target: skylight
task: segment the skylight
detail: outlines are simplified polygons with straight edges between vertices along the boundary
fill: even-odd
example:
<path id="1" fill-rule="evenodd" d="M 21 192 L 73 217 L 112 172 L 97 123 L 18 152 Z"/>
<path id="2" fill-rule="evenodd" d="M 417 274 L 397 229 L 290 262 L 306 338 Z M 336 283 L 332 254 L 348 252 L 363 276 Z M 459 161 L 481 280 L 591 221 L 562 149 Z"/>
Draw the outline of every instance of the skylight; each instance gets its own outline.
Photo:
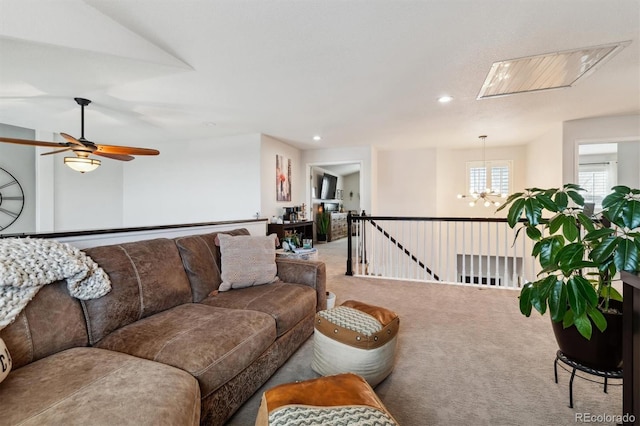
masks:
<path id="1" fill-rule="evenodd" d="M 630 43 L 629 41 L 605 45 L 558 52 L 502 61 L 493 63 L 491 68 L 477 98 L 482 99 L 521 93 L 571 87 L 581 78 L 588 75 L 611 58 Z"/>

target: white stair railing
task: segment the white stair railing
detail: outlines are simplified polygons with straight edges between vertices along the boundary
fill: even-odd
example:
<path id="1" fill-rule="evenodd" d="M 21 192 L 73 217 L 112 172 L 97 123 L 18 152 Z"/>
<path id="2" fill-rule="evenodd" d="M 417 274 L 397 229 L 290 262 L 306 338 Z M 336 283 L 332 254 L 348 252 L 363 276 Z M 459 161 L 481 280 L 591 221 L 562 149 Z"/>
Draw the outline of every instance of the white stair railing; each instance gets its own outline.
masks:
<path id="1" fill-rule="evenodd" d="M 349 216 L 348 221 L 351 231 L 349 237 L 349 254 L 347 262 L 347 274 L 395 279 L 484 285 L 517 288 L 530 281 L 535 281 L 539 269 L 534 258 L 530 255 L 533 243 L 527 238 L 519 238 L 514 245 L 515 231 L 509 227 L 505 219 L 453 218 L 363 216 Z"/>

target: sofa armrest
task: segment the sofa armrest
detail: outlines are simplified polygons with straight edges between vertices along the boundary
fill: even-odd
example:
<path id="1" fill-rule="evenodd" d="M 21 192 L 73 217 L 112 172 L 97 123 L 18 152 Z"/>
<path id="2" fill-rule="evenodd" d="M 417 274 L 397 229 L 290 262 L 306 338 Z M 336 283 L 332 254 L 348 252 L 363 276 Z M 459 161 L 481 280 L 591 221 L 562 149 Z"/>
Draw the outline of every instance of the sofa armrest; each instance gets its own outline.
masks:
<path id="1" fill-rule="evenodd" d="M 293 259 L 280 259 L 276 259 L 278 277 L 284 282 L 307 285 L 315 289 L 317 294 L 317 302 L 316 311 L 325 310 L 327 306 L 326 297 L 326 268 L 324 262 L 299 260 Z"/>

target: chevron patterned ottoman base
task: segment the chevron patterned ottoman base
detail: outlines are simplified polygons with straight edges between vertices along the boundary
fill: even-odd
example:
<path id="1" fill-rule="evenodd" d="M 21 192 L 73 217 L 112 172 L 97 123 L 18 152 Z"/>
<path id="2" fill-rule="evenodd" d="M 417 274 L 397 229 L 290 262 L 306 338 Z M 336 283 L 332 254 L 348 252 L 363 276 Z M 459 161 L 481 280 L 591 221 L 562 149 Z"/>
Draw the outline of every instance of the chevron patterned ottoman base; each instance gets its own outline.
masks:
<path id="1" fill-rule="evenodd" d="M 256 421 L 256 426 L 317 426 L 360 425 L 398 426 L 398 424 L 379 399 L 373 390 L 363 378 L 354 374 L 347 373 L 299 382 L 280 385 L 266 391 L 263 395 L 261 404 Z"/>
<path id="2" fill-rule="evenodd" d="M 399 326 L 399 318 L 395 313 L 384 308 L 350 300 L 335 308 L 318 312 L 315 319 L 314 342 L 314 355 L 312 363 L 312 369 L 319 374 L 326 376 L 350 372 L 362 376 L 370 385 L 374 387 L 391 373 L 394 366 Z"/>

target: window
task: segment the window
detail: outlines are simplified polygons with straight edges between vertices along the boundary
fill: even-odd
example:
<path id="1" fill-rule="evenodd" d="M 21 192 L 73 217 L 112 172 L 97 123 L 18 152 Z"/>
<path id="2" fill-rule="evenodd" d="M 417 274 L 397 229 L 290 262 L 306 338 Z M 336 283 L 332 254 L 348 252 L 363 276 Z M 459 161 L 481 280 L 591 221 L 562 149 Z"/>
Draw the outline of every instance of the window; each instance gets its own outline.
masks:
<path id="1" fill-rule="evenodd" d="M 488 189 L 492 190 L 497 193 L 506 194 L 510 194 L 511 174 L 511 161 L 487 161 L 486 163 L 482 162 L 467 162 L 467 181 L 469 185 L 469 193 L 480 193 Z M 487 175 L 489 175 L 489 183 L 487 180 Z"/>
<path id="2" fill-rule="evenodd" d="M 590 202 L 595 203 L 596 208 L 601 208 L 603 199 L 609 192 L 611 187 L 616 186 L 615 177 L 615 173 L 612 172 L 612 163 L 615 167 L 615 162 L 604 162 L 600 163 L 579 164 L 578 183 L 586 192 L 582 194 L 585 198 L 585 202 Z"/>

